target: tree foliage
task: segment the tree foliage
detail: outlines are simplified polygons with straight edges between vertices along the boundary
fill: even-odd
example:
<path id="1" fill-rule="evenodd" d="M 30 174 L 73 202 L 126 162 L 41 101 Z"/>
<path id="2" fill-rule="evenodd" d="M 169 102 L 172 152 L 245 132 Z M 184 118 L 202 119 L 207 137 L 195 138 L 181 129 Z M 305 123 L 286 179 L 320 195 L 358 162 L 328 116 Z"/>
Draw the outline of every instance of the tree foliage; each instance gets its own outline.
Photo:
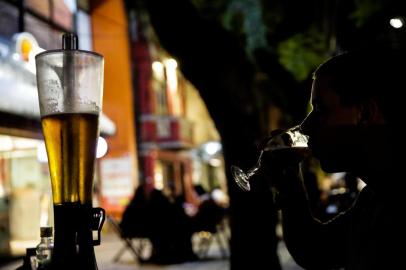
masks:
<path id="1" fill-rule="evenodd" d="M 287 39 L 282 41 L 278 45 L 278 50 L 279 59 L 282 64 L 288 71 L 292 73 L 297 81 L 303 81 L 307 79 L 311 73 L 327 56 L 327 42 L 325 36 L 315 27 L 311 27 L 308 31 L 304 32 L 298 33 Z"/>
<path id="2" fill-rule="evenodd" d="M 317 65 L 338 49 L 351 49 L 360 45 L 366 45 L 372 41 L 383 39 L 392 42 L 394 38 L 400 39 L 398 33 L 392 33 L 388 23 L 391 16 L 402 16 L 406 11 L 406 0 L 356 0 L 352 1 L 344 0 L 314 0 L 310 1 L 292 0 L 276 0 L 272 1 L 260 0 L 191 0 L 203 15 L 210 20 L 217 20 L 227 29 L 233 32 L 241 38 L 241 42 L 246 46 L 247 53 L 252 56 L 255 50 L 260 49 L 269 50 L 277 54 L 280 62 L 293 76 L 298 82 L 306 80 Z"/>

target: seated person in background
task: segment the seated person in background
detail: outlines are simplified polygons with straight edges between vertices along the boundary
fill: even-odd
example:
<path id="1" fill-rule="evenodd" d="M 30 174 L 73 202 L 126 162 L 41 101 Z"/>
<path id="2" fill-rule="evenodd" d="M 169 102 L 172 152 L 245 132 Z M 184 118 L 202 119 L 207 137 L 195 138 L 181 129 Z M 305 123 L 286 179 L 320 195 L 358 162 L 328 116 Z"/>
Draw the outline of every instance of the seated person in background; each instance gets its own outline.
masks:
<path id="1" fill-rule="evenodd" d="M 128 237 L 132 238 L 137 237 L 148 237 L 148 229 L 147 219 L 148 213 L 148 203 L 144 185 L 139 185 L 136 189 L 133 198 L 127 206 L 123 214 L 122 219 L 119 225 L 122 231 L 123 237 Z"/>
<path id="2" fill-rule="evenodd" d="M 219 189 L 213 189 L 212 193 L 206 193 L 204 197 L 201 196 L 202 199 L 196 213 L 192 218 L 192 223 L 193 231 L 197 232 L 200 231 L 206 231 L 214 233 L 217 229 L 217 225 L 221 222 L 224 217 L 226 213 L 226 202 L 224 193 Z"/>
<path id="3" fill-rule="evenodd" d="M 202 185 L 198 184 L 194 185 L 194 190 L 199 198 L 199 200 L 205 200 L 203 199 L 208 198 L 210 194 L 208 193 Z"/>
<path id="4" fill-rule="evenodd" d="M 191 238 L 192 232 L 190 220 L 183 209 L 181 196 L 175 197 L 171 194 L 166 195 L 160 190 L 154 189 L 147 194 L 144 186 L 140 185 L 136 190 L 133 198 L 124 211 L 120 226 L 124 237 L 144 237 L 150 239 L 152 246 L 152 253 L 150 258 L 146 261 L 140 261 L 161 264 L 168 264 L 185 262 L 197 259 L 197 257 L 193 252 Z"/>
<path id="5" fill-rule="evenodd" d="M 182 194 L 174 198 L 169 198 L 160 190 L 154 189 L 151 193 L 149 205 L 149 237 L 153 246 L 153 250 L 152 255 L 149 261 L 153 263 L 162 264 L 182 263 L 181 262 L 196 260 L 197 256 L 193 253 L 191 238 L 193 232 L 192 232 L 190 224 L 190 219 L 186 214 L 183 208 L 183 201 Z"/>

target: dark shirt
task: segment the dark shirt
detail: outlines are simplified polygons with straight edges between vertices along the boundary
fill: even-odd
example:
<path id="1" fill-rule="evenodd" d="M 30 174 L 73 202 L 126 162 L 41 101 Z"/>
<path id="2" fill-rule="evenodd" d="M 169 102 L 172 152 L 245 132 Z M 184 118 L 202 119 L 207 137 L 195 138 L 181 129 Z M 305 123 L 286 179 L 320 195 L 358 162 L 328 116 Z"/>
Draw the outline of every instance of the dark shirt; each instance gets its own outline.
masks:
<path id="1" fill-rule="evenodd" d="M 149 225 L 147 223 L 149 212 L 148 207 L 148 203 L 144 193 L 144 186 L 139 186 L 136 191 L 134 196 L 130 203 L 127 206 L 123 214 L 122 219 L 120 223 L 120 227 L 123 235 L 121 236 L 130 238 L 137 237 L 148 237 L 148 229 Z"/>
<path id="2" fill-rule="evenodd" d="M 375 193 L 366 186 L 360 193 L 353 207 L 338 216 L 330 222 L 325 223 L 329 235 L 333 235 L 325 252 L 329 254 L 331 262 L 336 262 L 336 266 L 343 266 L 348 270 L 371 270 L 378 269 L 382 270 L 391 269 L 406 269 L 403 265 L 406 257 L 403 252 L 406 232 L 406 223 L 401 216 L 404 210 L 393 202 L 399 198 L 391 200 L 387 198 L 384 200 L 374 194 Z"/>

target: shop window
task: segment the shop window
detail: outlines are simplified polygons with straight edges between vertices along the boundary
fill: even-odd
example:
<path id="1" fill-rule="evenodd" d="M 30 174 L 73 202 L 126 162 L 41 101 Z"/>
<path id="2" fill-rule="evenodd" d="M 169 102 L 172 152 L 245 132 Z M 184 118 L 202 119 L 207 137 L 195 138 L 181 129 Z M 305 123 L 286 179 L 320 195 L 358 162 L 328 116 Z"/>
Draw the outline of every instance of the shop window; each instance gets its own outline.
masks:
<path id="1" fill-rule="evenodd" d="M 66 29 L 71 31 L 73 27 L 73 15 L 76 10 L 76 5 L 75 1 L 69 0 L 70 1 L 64 0 L 52 0 L 52 20 L 58 25 Z"/>
<path id="2" fill-rule="evenodd" d="M 170 196 L 175 196 L 176 192 L 176 182 L 174 168 L 174 164 L 170 162 L 162 161 L 163 172 L 164 186 L 164 191 Z"/>
<path id="3" fill-rule="evenodd" d="M 0 199 L 6 197 L 10 191 L 9 174 L 9 160 L 7 159 L 5 159 L 0 156 Z"/>
<path id="4" fill-rule="evenodd" d="M 51 49 L 52 39 L 52 30 L 50 26 L 42 21 L 33 16 L 29 14 L 26 14 L 24 18 L 25 30 L 25 31 L 30 33 L 33 34 L 37 41 L 40 47 L 41 47 L 47 50 Z M 58 44 L 60 48 L 60 44 L 58 43 Z"/>
<path id="5" fill-rule="evenodd" d="M 174 198 L 179 195 L 183 193 L 182 179 L 180 179 L 176 172 L 176 167 L 175 169 L 176 164 L 170 161 L 162 160 L 158 160 L 155 167 L 155 188 L 162 189 L 164 193 L 169 197 Z"/>
<path id="6" fill-rule="evenodd" d="M 26 31 L 34 35 L 40 47 L 41 47 L 47 50 L 58 49 L 61 47 L 61 37 L 63 34 L 63 32 L 52 28 L 51 26 L 31 15 L 26 14 L 24 19 L 25 21 L 25 31 Z"/>
<path id="7" fill-rule="evenodd" d="M 31 156 L 23 157 L 16 157 L 11 159 L 11 171 L 10 169 L 11 183 L 13 188 L 22 188 L 41 189 L 45 181 L 46 177 L 42 174 L 40 165 L 36 158 L 35 153 Z M 31 152 L 25 151 L 29 154 Z"/>
<path id="8" fill-rule="evenodd" d="M 162 91 L 162 88 L 155 88 L 156 102 L 156 114 L 161 115 L 166 115 L 168 114 L 167 101 L 166 91 Z"/>
<path id="9" fill-rule="evenodd" d="M 89 0 L 77 0 L 77 4 L 79 8 L 87 12 L 89 12 L 90 8 L 90 5 Z"/>
<path id="10" fill-rule="evenodd" d="M 56 30 L 52 30 L 50 38 L 49 49 L 60 49 L 62 45 L 61 42 L 61 38 L 63 34 L 63 32 Z"/>
<path id="11" fill-rule="evenodd" d="M 167 101 L 166 88 L 165 67 L 162 62 L 158 61 L 154 61 L 152 65 L 152 78 L 151 85 L 155 96 L 153 97 L 154 103 L 155 113 L 159 115 L 168 115 Z"/>
<path id="12" fill-rule="evenodd" d="M 79 9 L 76 15 L 76 28 L 78 32 L 79 42 L 79 48 L 82 50 L 87 50 L 91 51 L 93 47 L 92 42 L 92 37 L 91 20 L 90 16 L 86 13 L 80 10 Z"/>
<path id="13" fill-rule="evenodd" d="M 48 0 L 25 0 L 25 7 L 30 10 L 46 18 L 50 18 L 50 5 Z"/>
<path id="14" fill-rule="evenodd" d="M 0 1 L 0 36 L 7 38 L 11 38 L 17 31 L 18 33 L 18 9 L 14 6 L 4 2 Z"/>

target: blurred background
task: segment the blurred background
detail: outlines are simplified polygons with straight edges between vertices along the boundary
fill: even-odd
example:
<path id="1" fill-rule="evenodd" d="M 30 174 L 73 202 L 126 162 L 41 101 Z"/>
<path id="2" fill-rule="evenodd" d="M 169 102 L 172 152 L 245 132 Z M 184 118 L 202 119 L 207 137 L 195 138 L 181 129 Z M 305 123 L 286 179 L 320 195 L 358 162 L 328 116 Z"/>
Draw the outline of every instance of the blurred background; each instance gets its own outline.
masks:
<path id="1" fill-rule="evenodd" d="M 41 129 L 36 85 L 35 55 L 43 51 L 61 48 L 61 34 L 71 32 L 78 34 L 80 49 L 98 52 L 105 57 L 104 92 L 94 187 L 94 204 L 104 208 L 112 221 L 105 224 L 104 233 L 119 236 L 114 230 L 114 222 L 120 224 L 137 188 L 143 186 L 147 195 L 153 190 L 159 190 L 170 199 L 182 198 L 182 205 L 187 216 L 194 216 L 202 201 L 198 186 L 215 199 L 225 210 L 223 216 L 216 220 L 215 229 L 203 235 L 204 228 L 195 231 L 198 243 L 220 232 L 225 238 L 225 269 L 287 269 L 286 250 L 281 251 L 282 233 L 279 227 L 280 218 L 265 173 L 254 176 L 250 193 L 239 190 L 228 170 L 234 164 L 246 169 L 254 165 L 259 153 L 258 144 L 274 130 L 299 124 L 308 112 L 312 71 L 329 56 L 378 43 L 404 49 L 406 2 L 399 0 L 205 0 L 0 0 L 0 262 L 21 258 L 27 248 L 39 243 L 39 227 L 53 224 L 51 188 L 46 154 Z M 329 175 L 320 170 L 316 161 L 310 158 L 304 162 L 306 184 L 314 216 L 325 221 L 348 207 L 364 183 L 345 172 Z"/>

